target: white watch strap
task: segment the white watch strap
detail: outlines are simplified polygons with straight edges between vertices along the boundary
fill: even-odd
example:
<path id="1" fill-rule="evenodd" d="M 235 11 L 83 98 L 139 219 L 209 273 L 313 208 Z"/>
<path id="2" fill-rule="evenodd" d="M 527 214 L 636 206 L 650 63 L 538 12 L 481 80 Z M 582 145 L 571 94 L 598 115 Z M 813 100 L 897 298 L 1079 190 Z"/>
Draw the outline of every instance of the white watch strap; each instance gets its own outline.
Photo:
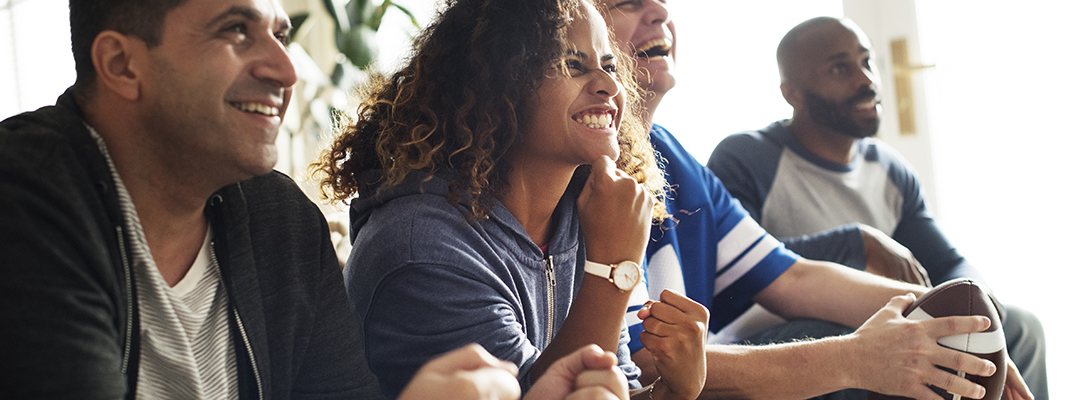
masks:
<path id="1" fill-rule="evenodd" d="M 611 279 L 613 267 L 610 265 L 589 261 L 587 260 L 584 268 L 585 272 L 593 275 L 601 277 L 607 279 Z"/>

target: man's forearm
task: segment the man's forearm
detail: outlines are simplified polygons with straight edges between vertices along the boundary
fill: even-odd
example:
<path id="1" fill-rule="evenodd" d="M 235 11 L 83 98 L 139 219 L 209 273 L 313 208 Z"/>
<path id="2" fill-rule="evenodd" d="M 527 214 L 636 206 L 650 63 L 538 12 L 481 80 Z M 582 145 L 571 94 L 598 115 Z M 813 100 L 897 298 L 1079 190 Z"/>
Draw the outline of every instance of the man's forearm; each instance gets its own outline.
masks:
<path id="1" fill-rule="evenodd" d="M 701 399 L 737 398 L 790 399 L 808 398 L 856 386 L 848 363 L 849 340 L 846 336 L 824 339 L 763 346 L 729 345 L 707 345 L 707 377 Z"/>
<path id="2" fill-rule="evenodd" d="M 894 296 L 913 293 L 917 296 L 925 292 L 926 288 L 884 278 L 831 263 L 800 259 L 772 284 L 755 296 L 755 301 L 771 311 L 788 319 L 799 318 L 813 318 L 834 322 L 857 328 Z"/>
<path id="3" fill-rule="evenodd" d="M 844 336 L 817 340 L 763 346 L 710 344 L 706 345 L 707 367 L 706 381 L 699 399 L 733 399 L 737 398 L 780 399 L 808 398 L 848 388 L 855 385 L 848 365 L 845 361 L 851 359 L 846 355 L 850 349 L 849 339 Z M 657 376 L 652 359 L 647 351 L 641 350 L 632 357 L 642 370 L 646 382 L 653 381 Z"/>

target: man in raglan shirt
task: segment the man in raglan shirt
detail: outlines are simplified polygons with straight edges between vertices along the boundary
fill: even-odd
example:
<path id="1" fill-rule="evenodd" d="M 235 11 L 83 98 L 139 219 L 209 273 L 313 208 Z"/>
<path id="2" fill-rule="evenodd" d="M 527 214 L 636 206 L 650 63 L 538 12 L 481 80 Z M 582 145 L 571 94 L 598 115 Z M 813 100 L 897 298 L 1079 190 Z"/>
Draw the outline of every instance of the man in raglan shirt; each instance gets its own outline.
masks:
<path id="1" fill-rule="evenodd" d="M 795 110 L 791 119 L 776 122 L 760 130 L 732 135 L 723 140 L 712 153 L 708 165 L 750 213 L 767 231 L 779 238 L 798 237 L 850 224 L 865 224 L 881 231 L 910 250 L 925 267 L 934 285 L 962 276 L 982 281 L 982 274 L 949 243 L 926 208 L 919 183 L 911 167 L 890 146 L 874 138 L 880 123 L 880 83 L 867 36 L 850 20 L 820 16 L 801 23 L 783 37 L 777 51 L 783 96 Z M 1019 367 L 1030 390 L 1040 399 L 1048 398 L 1045 358 L 1045 341 L 1040 321 L 1029 311 L 1005 304 L 1006 315 L 1003 327 L 1012 364 Z"/>

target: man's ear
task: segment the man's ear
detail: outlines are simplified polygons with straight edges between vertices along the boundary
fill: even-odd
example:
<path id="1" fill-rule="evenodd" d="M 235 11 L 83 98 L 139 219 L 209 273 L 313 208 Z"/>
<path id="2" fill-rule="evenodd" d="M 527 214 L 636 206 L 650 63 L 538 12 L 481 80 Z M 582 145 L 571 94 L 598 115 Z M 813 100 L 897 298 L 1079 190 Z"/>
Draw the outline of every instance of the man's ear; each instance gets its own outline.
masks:
<path id="1" fill-rule="evenodd" d="M 146 46 L 141 40 L 113 31 L 103 31 L 95 39 L 91 47 L 91 57 L 97 73 L 96 82 L 100 90 L 110 90 L 125 99 L 133 101 L 138 99 L 140 95 L 140 81 L 141 76 L 139 66 L 143 63 Z"/>
<path id="2" fill-rule="evenodd" d="M 788 81 L 780 83 L 780 90 L 784 99 L 795 109 L 804 109 L 804 91 L 798 86 Z"/>

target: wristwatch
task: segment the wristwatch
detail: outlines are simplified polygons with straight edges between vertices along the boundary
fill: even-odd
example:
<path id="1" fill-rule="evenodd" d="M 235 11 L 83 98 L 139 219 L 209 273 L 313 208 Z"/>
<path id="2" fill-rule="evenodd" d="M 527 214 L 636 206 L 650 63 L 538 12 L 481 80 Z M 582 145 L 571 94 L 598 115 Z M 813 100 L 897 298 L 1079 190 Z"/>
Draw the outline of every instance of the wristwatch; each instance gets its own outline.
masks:
<path id="1" fill-rule="evenodd" d="M 623 261 L 617 264 L 610 264 L 612 265 L 598 263 L 586 260 L 584 269 L 586 273 L 601 277 L 606 279 L 622 291 L 628 291 L 632 289 L 640 282 L 642 271 L 640 265 L 632 261 Z"/>

